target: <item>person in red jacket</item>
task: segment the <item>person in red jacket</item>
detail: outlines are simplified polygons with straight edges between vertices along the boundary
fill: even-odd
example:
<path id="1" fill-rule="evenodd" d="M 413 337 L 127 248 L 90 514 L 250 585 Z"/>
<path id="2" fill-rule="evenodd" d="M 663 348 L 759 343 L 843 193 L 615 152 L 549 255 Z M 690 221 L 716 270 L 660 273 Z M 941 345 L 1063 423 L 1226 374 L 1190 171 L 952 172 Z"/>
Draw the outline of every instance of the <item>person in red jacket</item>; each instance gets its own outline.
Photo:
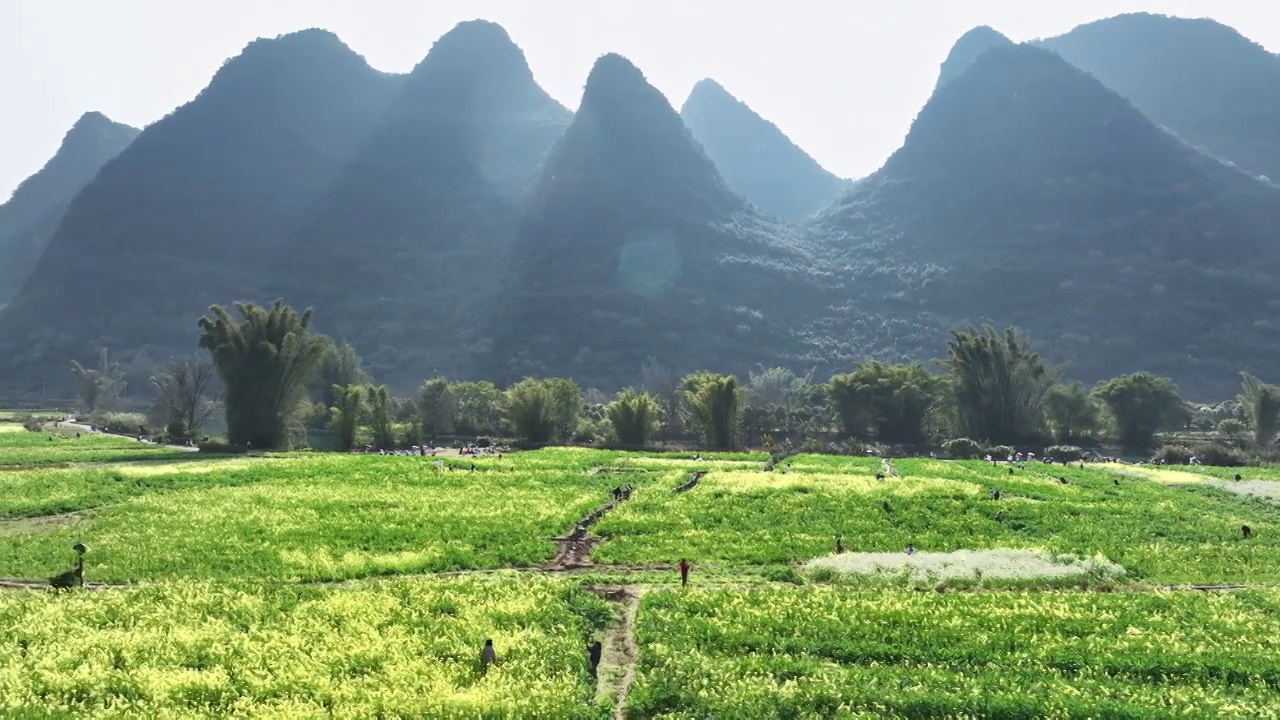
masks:
<path id="1" fill-rule="evenodd" d="M 682 587 L 688 586 L 687 585 L 690 566 L 686 559 L 682 558 L 678 564 L 679 573 Z"/>

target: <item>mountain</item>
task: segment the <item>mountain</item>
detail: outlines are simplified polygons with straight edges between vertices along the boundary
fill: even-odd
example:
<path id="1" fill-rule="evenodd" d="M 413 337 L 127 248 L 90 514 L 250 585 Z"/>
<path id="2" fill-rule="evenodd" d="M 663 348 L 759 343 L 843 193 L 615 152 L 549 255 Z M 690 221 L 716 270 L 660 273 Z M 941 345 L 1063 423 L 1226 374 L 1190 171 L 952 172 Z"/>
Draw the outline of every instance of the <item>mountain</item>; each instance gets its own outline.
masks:
<path id="1" fill-rule="evenodd" d="M 1172 376 L 1190 395 L 1222 397 L 1235 390 L 1240 369 L 1274 376 L 1280 365 L 1271 350 L 1280 340 L 1277 248 L 1274 240 L 1280 230 L 1280 190 L 1195 150 L 1156 126 L 1120 96 L 1052 52 L 1031 45 L 988 48 L 964 73 L 942 86 L 917 117 L 902 148 L 808 228 L 842 280 L 846 311 L 811 326 L 807 337 L 844 339 L 847 359 L 864 353 L 893 358 L 941 356 L 946 329 L 981 322 L 1026 327 L 1051 358 L 1069 361 L 1068 375 L 1090 382 L 1141 368 Z"/>
<path id="2" fill-rule="evenodd" d="M 846 181 L 827 171 L 785 135 L 777 126 L 763 118 L 713 80 L 705 79 L 696 84 L 680 113 L 685 123 L 732 188 L 770 215 L 792 223 L 807 219 L 838 196 L 847 185 Z"/>
<path id="3" fill-rule="evenodd" d="M 1015 44 L 1002 34 L 988 26 L 980 26 L 972 29 L 960 37 L 941 66 L 935 90 L 964 73 L 982 53 L 993 48 L 1010 46 Z"/>
<path id="4" fill-rule="evenodd" d="M 593 66 L 575 119 L 551 152 L 520 227 L 515 254 L 490 334 L 496 344 L 489 358 L 489 375 L 508 379 L 527 374 L 572 376 L 585 386 L 613 387 L 636 381 L 641 362 L 650 355 L 680 372 L 709 368 L 743 371 L 789 350 L 790 318 L 810 299 L 806 256 L 789 229 L 764 216 L 730 188 L 664 96 L 627 59 L 607 54 Z"/>
<path id="5" fill-rule="evenodd" d="M 1186 19 L 1148 14 L 1129 14 L 1084 25 L 1064 35 L 1044 41 L 1045 45 L 1132 101 L 1145 114 L 1189 143 L 1280 183 L 1280 58 L 1231 28 L 1208 19 Z"/>
<path id="6" fill-rule="evenodd" d="M 66 134 L 57 152 L 42 169 L 19 185 L 8 202 L 0 206 L 0 308 L 16 293 L 38 260 L 68 205 L 77 193 L 94 178 L 103 165 L 124 150 L 139 133 L 137 129 L 112 121 L 100 113 L 90 112 L 83 115 Z"/>
<path id="7" fill-rule="evenodd" d="M 519 204 L 527 194 L 555 140 L 567 129 L 573 115 L 537 85 L 522 53 L 500 26 L 480 20 L 460 24 L 437 41 L 423 61 L 407 76 L 385 114 L 301 230 L 282 250 L 281 263 L 294 267 L 296 286 L 285 294 L 294 301 L 316 307 L 318 327 L 354 343 L 377 378 L 403 386 L 418 383 L 431 371 L 448 372 L 456 378 L 470 371 L 469 355 L 478 339 L 474 321 L 497 294 L 515 237 Z"/>
<path id="8" fill-rule="evenodd" d="M 362 144 L 398 85 L 398 78 L 378 73 L 330 32 L 308 30 L 273 39 L 255 41 L 222 67 L 198 97 L 146 129 L 75 198 L 25 287 L 0 315 L 0 375 L 29 378 L 36 373 L 63 383 L 68 360 L 89 358 L 94 348 L 107 347 L 122 361 L 144 354 L 161 361 L 172 353 L 195 353 L 196 322 L 211 303 L 274 299 L 284 269 L 264 264 L 280 241 L 296 232 L 305 215 L 334 182 L 344 164 Z"/>

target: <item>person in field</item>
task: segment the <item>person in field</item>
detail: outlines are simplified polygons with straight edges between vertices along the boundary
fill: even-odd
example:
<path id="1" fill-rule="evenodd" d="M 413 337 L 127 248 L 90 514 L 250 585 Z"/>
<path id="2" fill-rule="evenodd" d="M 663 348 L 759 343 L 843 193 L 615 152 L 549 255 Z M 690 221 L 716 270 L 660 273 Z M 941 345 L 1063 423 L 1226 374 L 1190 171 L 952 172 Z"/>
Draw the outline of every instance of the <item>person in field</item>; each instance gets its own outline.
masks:
<path id="1" fill-rule="evenodd" d="M 486 639 L 482 648 L 480 655 L 480 664 L 482 673 L 487 673 L 489 667 L 498 663 L 498 658 L 494 648 L 492 639 Z"/>
<path id="2" fill-rule="evenodd" d="M 681 586 L 683 587 L 687 586 L 690 566 L 686 559 L 682 558 L 678 564 Z"/>
<path id="3" fill-rule="evenodd" d="M 597 679 L 598 675 L 598 668 L 602 655 L 602 643 L 597 640 L 587 645 L 587 649 L 589 672 L 592 679 Z"/>

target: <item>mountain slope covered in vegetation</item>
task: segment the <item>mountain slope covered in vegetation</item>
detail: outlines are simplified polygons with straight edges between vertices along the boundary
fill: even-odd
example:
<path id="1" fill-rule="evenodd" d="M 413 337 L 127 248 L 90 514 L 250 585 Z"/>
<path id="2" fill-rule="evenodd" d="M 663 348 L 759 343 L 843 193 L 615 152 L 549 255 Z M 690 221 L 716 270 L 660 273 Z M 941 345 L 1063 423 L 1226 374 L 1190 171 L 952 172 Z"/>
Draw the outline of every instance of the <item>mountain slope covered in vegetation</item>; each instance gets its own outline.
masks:
<path id="1" fill-rule="evenodd" d="M 100 169 L 128 146 L 139 132 L 136 128 L 114 122 L 100 113 L 91 112 L 83 115 L 66 134 L 57 152 L 42 169 L 19 185 L 8 202 L 0 206 L 0 308 L 14 295 L 36 264 L 67 207 L 76 194 L 96 176 Z"/>
<path id="2" fill-rule="evenodd" d="M 429 369 L 461 377 L 472 371 L 470 356 L 482 342 L 478 326 L 499 290 L 516 232 L 519 204 L 528 192 L 554 142 L 566 129 L 573 115 L 538 87 L 522 53 L 499 25 L 474 20 L 458 26 L 437 41 L 425 59 L 410 73 L 367 141 L 347 165 L 302 230 L 283 246 L 278 264 L 295 268 L 286 297 L 317 309 L 319 327 L 354 343 L 379 379 L 408 385 L 418 382 Z"/>
<path id="3" fill-rule="evenodd" d="M 682 118 L 730 186 L 768 214 L 785 221 L 794 222 L 806 219 L 835 199 L 847 185 L 846 181 L 826 170 L 792 141 L 775 125 L 759 115 L 713 80 L 706 78 L 697 84 L 681 109 Z"/>
<path id="4" fill-rule="evenodd" d="M 810 328 L 811 343 L 845 340 L 850 358 L 865 352 L 891 357 L 938 357 L 945 329 L 981 321 L 1028 328 L 1050 357 L 1070 361 L 1069 375 L 1091 381 L 1141 368 L 1171 376 L 1191 395 L 1224 396 L 1237 384 L 1239 369 L 1280 370 L 1271 350 L 1279 340 L 1276 237 L 1280 227 L 1280 190 L 1192 149 L 1152 123 L 1123 98 L 1051 52 L 1027 45 L 989 48 L 963 74 L 942 86 L 916 119 L 902 149 L 809 227 L 841 280 L 848 312 Z"/>
<path id="5" fill-rule="evenodd" d="M 497 343 L 490 368 L 493 376 L 514 377 L 525 374 L 564 374 L 588 385 L 615 386 L 636 380 L 641 361 L 649 355 L 682 372 L 708 368 L 744 370 L 788 350 L 789 319 L 810 300 L 805 258 L 789 229 L 767 218 L 730 189 L 670 104 L 627 59 L 607 54 L 593 67 L 575 120 L 552 151 L 521 228 L 513 263 L 492 335 Z"/>
<path id="6" fill-rule="evenodd" d="M 197 98 L 146 129 L 75 198 L 25 287 L 0 316 L 0 371 L 11 377 L 61 377 L 69 359 L 88 359 L 96 348 L 109 347 L 116 358 L 126 362 L 142 353 L 156 360 L 193 352 L 197 320 L 211 303 L 274 298 L 281 274 L 290 270 L 265 264 L 281 240 L 290 236 L 365 138 L 400 80 L 377 72 L 328 31 L 308 30 L 274 39 L 256 41 L 223 66 Z"/>
<path id="7" fill-rule="evenodd" d="M 1142 13 L 1124 15 L 1083 25 L 1064 35 L 1044 41 L 1045 45 L 1132 101 L 1144 114 L 1190 143 L 1256 174 L 1263 174 L 1280 184 L 1280 58 L 1231 28 L 1209 19 L 1187 19 Z"/>

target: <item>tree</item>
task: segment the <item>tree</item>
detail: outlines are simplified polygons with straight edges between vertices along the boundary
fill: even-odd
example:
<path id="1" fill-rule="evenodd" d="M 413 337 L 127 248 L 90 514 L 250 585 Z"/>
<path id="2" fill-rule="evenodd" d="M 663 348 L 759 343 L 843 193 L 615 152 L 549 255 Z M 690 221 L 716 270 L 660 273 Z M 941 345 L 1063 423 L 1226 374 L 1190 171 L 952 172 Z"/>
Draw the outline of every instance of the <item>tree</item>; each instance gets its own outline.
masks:
<path id="1" fill-rule="evenodd" d="M 103 348 L 99 353 L 98 363 L 96 367 L 86 368 L 76 361 L 72 361 L 72 372 L 80 381 L 79 394 L 83 408 L 91 414 L 100 409 L 109 409 L 123 393 L 126 386 L 124 373 L 118 363 L 110 362 L 107 349 Z"/>
<path id="2" fill-rule="evenodd" d="M 1028 339 L 1012 327 L 1001 334 L 988 325 L 981 329 L 973 328 L 963 331 L 952 331 L 946 359 L 942 363 L 951 375 L 956 425 L 960 435 L 993 442 L 1014 442 L 1033 439 L 1041 434 L 1044 425 L 1046 401 L 1062 370 L 1031 350 Z"/>
<path id="3" fill-rule="evenodd" d="M 719 375 L 707 372 L 701 372 L 686 376 L 682 382 L 682 398 L 695 426 L 699 429 L 707 445 L 715 449 L 729 449 L 733 447 L 741 420 L 741 396 L 736 377 L 729 375 Z"/>
<path id="4" fill-rule="evenodd" d="M 752 414 L 756 419 L 754 423 L 763 431 L 793 431 L 796 414 L 803 405 L 811 383 L 811 376 L 802 377 L 785 368 L 774 367 L 751 373 L 744 393 L 745 413 Z"/>
<path id="5" fill-rule="evenodd" d="M 1216 427 L 1216 432 L 1225 437 L 1229 437 L 1239 439 L 1239 436 L 1245 432 L 1247 428 L 1246 424 L 1241 420 L 1234 418 L 1227 418 L 1218 423 Z"/>
<path id="6" fill-rule="evenodd" d="M 362 360 L 353 346 L 344 342 L 341 346 L 331 344 L 327 347 L 314 383 L 319 396 L 326 407 L 331 407 L 337 403 L 337 399 L 333 394 L 335 388 L 340 387 L 345 388 L 356 385 L 366 385 L 371 383 L 372 379 L 362 366 Z"/>
<path id="7" fill-rule="evenodd" d="M 870 435 L 885 442 L 913 444 L 923 442 L 928 434 L 928 429 L 944 397 L 945 379 L 930 373 L 919 363 L 895 365 L 872 360 L 861 364 L 851 373 L 833 377 L 827 387 L 828 396 L 845 436 L 863 438 Z"/>
<path id="8" fill-rule="evenodd" d="M 1272 442 L 1280 430 L 1280 387 L 1264 383 L 1257 378 L 1247 373 L 1242 373 L 1242 390 L 1239 400 L 1254 434 L 1253 442 L 1255 446 L 1260 448 Z"/>
<path id="9" fill-rule="evenodd" d="M 581 394 L 577 383 L 572 380 L 563 378 L 550 378 L 542 381 L 552 396 L 553 402 L 552 410 L 555 427 L 555 438 L 561 441 L 567 441 L 571 438 L 578 426 L 578 419 L 582 412 Z"/>
<path id="10" fill-rule="evenodd" d="M 151 383 L 156 393 L 156 404 L 160 410 L 171 439 L 195 436 L 215 410 L 215 403 L 208 395 L 216 375 L 213 364 L 206 360 L 189 360 L 171 363 L 152 376 Z"/>
<path id="11" fill-rule="evenodd" d="M 681 405 L 681 378 L 668 366 L 651 356 L 643 361 L 640 369 L 641 387 L 659 400 L 664 419 L 664 432 L 677 435 L 684 433 L 683 420 L 680 413 Z"/>
<path id="12" fill-rule="evenodd" d="M 551 441 L 556 436 L 557 426 L 556 406 L 557 400 L 545 382 L 532 378 L 526 378 L 505 391 L 504 416 L 512 425 L 519 436 L 530 442 L 543 443 Z"/>
<path id="13" fill-rule="evenodd" d="M 1168 379 L 1148 372 L 1138 372 L 1101 383 L 1093 394 L 1105 404 L 1115 422 L 1121 444 L 1126 448 L 1137 449 L 1148 449 L 1156 432 L 1177 427 L 1186 423 L 1189 418 L 1189 411 L 1178 394 L 1176 386 Z"/>
<path id="14" fill-rule="evenodd" d="M 452 387 L 445 377 L 437 377 L 423 383 L 419 392 L 419 416 L 421 420 L 424 439 L 429 438 L 433 445 L 438 435 L 453 432 L 457 409 L 457 402 Z"/>
<path id="15" fill-rule="evenodd" d="M 392 449 L 395 445 L 394 427 L 392 418 L 390 397 L 387 386 L 374 386 L 366 388 L 366 402 L 368 409 L 368 418 L 373 437 L 373 444 L 380 449 Z"/>
<path id="16" fill-rule="evenodd" d="M 1068 384 L 1057 384 L 1050 391 L 1046 404 L 1046 414 L 1050 429 L 1057 442 L 1067 443 L 1080 438 L 1092 436 L 1101 429 L 1100 409 L 1080 382 Z"/>
<path id="17" fill-rule="evenodd" d="M 457 432 L 469 434 L 482 434 L 493 435 L 499 433 L 503 393 L 490 381 L 477 382 L 459 383 L 452 386 L 455 403 L 455 428 Z"/>
<path id="18" fill-rule="evenodd" d="M 636 446 L 644 446 L 651 435 L 655 433 L 659 425 L 661 410 L 657 398 L 647 392 L 630 388 L 619 393 L 616 399 L 604 406 L 604 414 L 618 440 L 623 443 Z"/>
<path id="19" fill-rule="evenodd" d="M 266 449 L 287 448 L 289 441 L 289 421 L 304 397 L 308 383 L 318 368 L 328 345 L 327 338 L 309 333 L 312 309 L 299 314 L 280 300 L 269 310 L 250 303 L 237 303 L 236 308 L 243 319 L 237 320 L 222 306 L 215 305 L 210 308 L 211 315 L 200 318 L 200 347 L 209 351 L 225 389 L 225 410 L 229 441 L 234 445 Z"/>
<path id="20" fill-rule="evenodd" d="M 335 404 L 329 408 L 330 428 L 334 434 L 339 450 L 349 450 L 355 445 L 356 435 L 360 422 L 364 392 L 363 387 L 356 385 L 334 386 L 327 395 L 335 398 Z"/>

